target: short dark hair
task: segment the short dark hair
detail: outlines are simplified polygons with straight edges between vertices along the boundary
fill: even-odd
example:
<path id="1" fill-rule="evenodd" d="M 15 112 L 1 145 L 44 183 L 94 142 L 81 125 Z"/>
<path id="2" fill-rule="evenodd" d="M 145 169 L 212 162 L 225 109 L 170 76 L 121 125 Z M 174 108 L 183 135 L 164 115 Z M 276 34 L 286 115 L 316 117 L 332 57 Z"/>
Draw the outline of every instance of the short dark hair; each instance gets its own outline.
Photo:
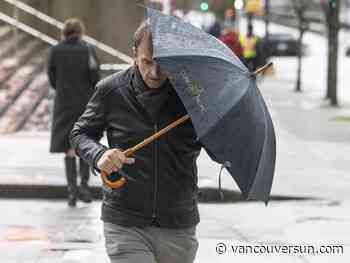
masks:
<path id="1" fill-rule="evenodd" d="M 134 34 L 133 41 L 133 49 L 136 51 L 146 34 L 151 34 L 151 27 L 148 20 L 144 20 L 137 29 Z"/>
<path id="2" fill-rule="evenodd" d="M 68 38 L 73 35 L 78 35 L 80 36 L 84 34 L 85 32 L 85 27 L 83 23 L 80 19 L 76 18 L 71 18 L 67 20 L 66 19 L 64 26 L 62 33 L 63 33 L 64 38 Z"/>

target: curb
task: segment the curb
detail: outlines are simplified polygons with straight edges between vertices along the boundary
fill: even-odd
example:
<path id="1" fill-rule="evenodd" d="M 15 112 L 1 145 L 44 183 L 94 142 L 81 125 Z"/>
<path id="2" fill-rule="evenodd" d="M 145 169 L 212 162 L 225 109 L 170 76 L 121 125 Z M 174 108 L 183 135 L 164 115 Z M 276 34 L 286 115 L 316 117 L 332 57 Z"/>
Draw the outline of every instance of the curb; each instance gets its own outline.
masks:
<path id="1" fill-rule="evenodd" d="M 0 198 L 17 199 L 67 199 L 68 194 L 66 185 L 33 185 L 25 184 L 27 185 L 11 184 L 2 184 L 0 187 Z M 226 203 L 249 202 L 256 202 L 255 200 L 251 200 L 247 201 L 243 199 L 240 192 L 232 190 L 222 189 L 221 191 L 223 195 L 221 195 L 217 188 L 211 187 L 206 187 L 204 188 L 199 188 L 198 193 L 198 202 L 210 204 L 211 203 L 220 203 L 224 204 Z M 307 197 L 280 195 L 272 195 L 270 199 L 272 201 L 298 201 L 313 200 L 318 198 Z M 89 188 L 93 196 L 93 200 L 102 200 L 102 187 L 96 186 L 90 186 Z"/>

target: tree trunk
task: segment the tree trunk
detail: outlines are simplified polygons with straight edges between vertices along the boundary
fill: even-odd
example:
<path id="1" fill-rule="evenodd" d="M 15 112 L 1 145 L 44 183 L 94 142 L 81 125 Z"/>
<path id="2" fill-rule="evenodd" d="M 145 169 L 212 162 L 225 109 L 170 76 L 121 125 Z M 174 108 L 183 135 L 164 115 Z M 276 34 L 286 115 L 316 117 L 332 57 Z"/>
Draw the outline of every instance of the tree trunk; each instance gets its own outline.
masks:
<path id="1" fill-rule="evenodd" d="M 302 48 L 303 38 L 304 34 L 307 29 L 306 25 L 305 16 L 304 17 L 305 12 L 308 7 L 308 3 L 304 1 L 298 0 L 300 1 L 294 0 L 292 2 L 292 4 L 295 12 L 298 19 L 298 25 L 299 33 L 298 44 L 297 49 L 298 47 L 297 56 L 298 61 L 297 72 L 297 77 L 295 89 L 295 92 L 301 92 L 302 90 L 301 86 L 302 64 Z"/>
<path id="2" fill-rule="evenodd" d="M 265 39 L 264 44 L 265 44 L 264 48 L 265 52 L 265 60 L 266 60 L 270 57 L 269 50 L 269 46 L 268 48 L 269 42 L 269 33 L 270 11 L 270 0 L 265 0 Z"/>
<path id="3" fill-rule="evenodd" d="M 338 41 L 339 25 L 339 18 L 340 4 L 337 0 L 334 8 L 330 8 L 327 22 L 328 24 L 328 67 L 327 74 L 328 72 L 327 81 L 327 98 L 329 98 L 331 102 L 331 105 L 336 106 L 338 105 L 337 92 L 337 84 L 338 62 L 338 45 L 339 39 Z"/>
<path id="4" fill-rule="evenodd" d="M 327 60 L 327 82 L 326 91 L 326 95 L 325 99 L 330 99 L 331 95 L 330 94 L 330 89 L 331 85 L 330 81 L 331 71 L 331 62 L 330 60 L 331 56 L 330 52 L 331 52 L 332 41 L 331 32 L 330 32 L 331 30 L 329 24 L 327 24 Z M 329 23 L 328 20 L 327 23 Z"/>
<path id="5" fill-rule="evenodd" d="M 301 92 L 302 91 L 301 86 L 301 82 L 302 64 L 302 46 L 304 33 L 305 31 L 302 22 L 300 22 L 299 32 L 298 47 L 298 62 L 297 75 L 297 79 L 295 91 L 297 92 Z"/>

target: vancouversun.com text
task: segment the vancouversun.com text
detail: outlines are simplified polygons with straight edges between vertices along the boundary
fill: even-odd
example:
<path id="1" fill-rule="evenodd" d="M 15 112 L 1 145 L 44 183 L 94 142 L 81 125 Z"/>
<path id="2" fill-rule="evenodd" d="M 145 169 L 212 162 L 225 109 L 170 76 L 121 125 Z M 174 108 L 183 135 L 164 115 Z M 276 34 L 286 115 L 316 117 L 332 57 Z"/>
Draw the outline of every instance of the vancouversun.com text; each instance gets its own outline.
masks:
<path id="1" fill-rule="evenodd" d="M 291 254 L 300 255 L 304 254 L 313 255 L 328 255 L 332 254 L 336 255 L 340 255 L 344 253 L 344 249 L 343 245 L 334 244 L 316 245 L 275 245 L 271 244 L 261 245 L 242 245 L 232 244 L 221 242 L 216 244 L 216 253 L 220 255 L 232 253 L 230 254 L 284 254 L 293 255 Z"/>

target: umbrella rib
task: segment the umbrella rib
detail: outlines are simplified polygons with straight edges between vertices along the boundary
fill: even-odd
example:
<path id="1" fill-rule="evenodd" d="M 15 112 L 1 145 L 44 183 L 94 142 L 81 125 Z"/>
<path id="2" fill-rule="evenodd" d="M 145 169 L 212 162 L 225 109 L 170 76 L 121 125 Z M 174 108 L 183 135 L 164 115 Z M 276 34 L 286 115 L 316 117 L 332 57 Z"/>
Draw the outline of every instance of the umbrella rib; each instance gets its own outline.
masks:
<path id="1" fill-rule="evenodd" d="M 200 54 L 192 54 L 188 53 L 190 54 L 176 54 L 162 55 L 158 55 L 154 56 L 155 59 L 160 58 L 158 59 L 165 58 L 171 58 L 178 57 L 176 58 L 187 57 L 204 57 L 202 58 L 208 57 L 214 59 L 216 59 L 220 61 L 225 61 L 223 62 L 229 63 L 234 66 L 235 66 L 240 69 L 242 74 L 244 74 L 248 76 L 252 75 L 251 74 L 247 68 L 246 69 L 242 62 L 239 62 L 243 64 L 242 65 L 236 64 L 232 61 L 231 60 L 220 57 L 208 55 Z M 243 66 L 244 68 L 240 67 Z"/>

